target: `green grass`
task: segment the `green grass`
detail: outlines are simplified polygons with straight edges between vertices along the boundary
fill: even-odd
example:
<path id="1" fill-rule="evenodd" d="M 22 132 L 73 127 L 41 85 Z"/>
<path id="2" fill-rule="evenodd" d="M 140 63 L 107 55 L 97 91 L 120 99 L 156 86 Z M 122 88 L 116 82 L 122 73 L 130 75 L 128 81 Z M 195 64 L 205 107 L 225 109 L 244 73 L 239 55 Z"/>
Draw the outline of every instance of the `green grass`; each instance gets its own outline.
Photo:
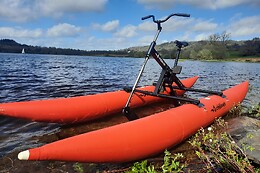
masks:
<path id="1" fill-rule="evenodd" d="M 226 132 L 227 128 L 227 123 L 221 118 L 215 120 L 214 124 L 207 128 L 201 128 L 189 141 L 190 144 L 194 151 L 195 160 L 198 159 L 202 161 L 205 166 L 201 168 L 200 172 L 226 172 L 249 173 L 260 173 L 260 168 L 254 168 L 244 152 L 247 150 L 253 151 L 255 149 L 253 147 L 247 144 L 242 144 L 242 147 L 239 147 L 229 134 Z M 153 173 L 184 172 L 192 172 L 189 167 L 187 163 L 183 163 L 184 157 L 182 153 L 173 154 L 166 150 L 164 154 L 164 158 L 162 164 L 158 166 L 158 163 L 154 164 L 149 164 L 147 160 L 135 163 L 126 173 Z M 230 110 L 228 117 L 236 117 L 242 115 L 242 107 L 239 105 Z M 259 117 L 260 111 L 260 105 L 255 105 L 257 106 L 253 106 L 249 113 L 253 113 L 257 117 Z M 249 134 L 247 136 L 248 140 L 255 137 Z"/>
<path id="2" fill-rule="evenodd" d="M 182 160 L 183 156 L 181 153 L 173 154 L 166 150 L 165 149 L 164 156 L 164 161 L 162 166 L 160 167 L 150 164 L 148 164 L 147 160 L 146 160 L 139 162 L 134 163 L 134 165 L 127 171 L 124 173 L 161 173 L 159 172 L 166 173 L 178 173 L 183 171 L 186 166 L 186 164 L 181 163 L 180 160 L 181 158 Z"/>

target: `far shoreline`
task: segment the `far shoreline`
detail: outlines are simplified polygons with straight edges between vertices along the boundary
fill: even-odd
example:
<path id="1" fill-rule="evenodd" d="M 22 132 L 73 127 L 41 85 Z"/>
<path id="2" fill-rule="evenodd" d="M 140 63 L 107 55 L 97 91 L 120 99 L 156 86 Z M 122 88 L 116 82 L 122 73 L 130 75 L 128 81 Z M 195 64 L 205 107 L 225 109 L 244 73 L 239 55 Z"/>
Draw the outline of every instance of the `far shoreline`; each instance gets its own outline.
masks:
<path id="1" fill-rule="evenodd" d="M 192 60 L 197 61 L 214 62 L 245 62 L 256 63 L 260 63 L 260 57 L 253 57 L 247 56 L 249 57 L 232 57 L 221 59 L 194 59 L 180 58 L 179 61 Z M 99 54 L 101 55 L 86 55 L 62 54 L 39 54 L 29 53 L 23 54 L 19 53 L 1 52 L 0 53 L 1 54 L 12 54 L 29 55 L 51 55 L 55 56 L 59 55 L 64 56 L 73 56 L 90 57 L 98 57 L 102 58 L 105 57 L 122 58 L 145 58 L 143 57 L 135 57 L 124 55 L 117 55 L 111 54 L 105 55 Z M 164 58 L 167 59 L 174 59 L 172 58 Z"/>
<path id="2" fill-rule="evenodd" d="M 183 61 L 188 60 L 202 61 L 207 62 L 238 62 L 253 63 L 260 63 L 260 57 L 234 57 L 236 58 L 232 57 L 234 58 L 217 59 L 179 59 Z"/>

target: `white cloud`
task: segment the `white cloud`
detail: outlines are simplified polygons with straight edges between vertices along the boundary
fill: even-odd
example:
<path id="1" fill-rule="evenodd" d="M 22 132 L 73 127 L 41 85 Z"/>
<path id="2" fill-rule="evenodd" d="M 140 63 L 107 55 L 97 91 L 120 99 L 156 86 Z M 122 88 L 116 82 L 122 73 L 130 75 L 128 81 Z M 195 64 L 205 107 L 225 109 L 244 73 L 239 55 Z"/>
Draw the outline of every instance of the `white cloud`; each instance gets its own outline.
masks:
<path id="1" fill-rule="evenodd" d="M 175 31 L 179 29 L 183 29 L 184 27 L 189 25 L 189 24 L 193 22 L 193 19 L 191 18 L 184 18 L 184 19 L 181 17 L 173 17 L 165 23 L 162 23 L 161 26 L 163 27 L 163 31 L 171 31 L 169 32 Z M 146 21 L 140 24 L 139 24 L 138 28 L 139 30 L 148 32 L 150 31 L 155 32 L 157 29 L 157 24 L 156 24 L 151 21 Z M 164 16 L 163 19 L 165 18 Z"/>
<path id="2" fill-rule="evenodd" d="M 137 35 L 136 28 L 137 30 L 137 27 L 132 25 L 128 25 L 126 26 L 114 34 L 119 37 L 129 37 L 127 38 L 133 37 Z"/>
<path id="3" fill-rule="evenodd" d="M 138 43 L 139 45 L 137 46 L 141 45 L 139 46 L 144 46 L 145 44 L 145 46 L 150 44 L 154 37 L 155 36 L 149 35 L 145 35 L 147 36 L 144 36 L 139 39 L 138 38 Z"/>
<path id="4" fill-rule="evenodd" d="M 252 16 L 243 18 L 239 20 L 235 21 L 228 26 L 227 32 L 230 32 L 233 37 L 241 36 L 245 36 L 260 35 L 260 15 L 256 16 Z"/>
<path id="5" fill-rule="evenodd" d="M 180 17 L 173 16 L 175 17 L 173 17 L 165 23 L 162 24 L 164 32 L 165 31 L 171 32 L 174 31 L 179 31 L 184 32 L 182 31 L 190 30 L 191 26 L 193 26 L 196 20 L 197 19 L 192 18 Z"/>
<path id="6" fill-rule="evenodd" d="M 216 23 L 211 22 L 211 20 L 205 21 L 198 19 L 197 21 L 196 19 L 196 23 L 195 21 L 193 27 L 192 25 L 192 30 L 195 31 L 201 31 L 199 32 L 207 31 L 211 31 L 215 30 L 218 26 L 218 24 Z"/>
<path id="7" fill-rule="evenodd" d="M 143 4 L 147 7 L 145 8 L 155 8 L 164 9 L 168 9 L 172 7 L 174 5 L 175 5 L 176 2 L 173 0 L 137 0 L 138 3 Z"/>
<path id="8" fill-rule="evenodd" d="M 162 33 L 160 37 L 159 36 L 158 44 L 164 42 L 160 40 L 177 40 L 175 39 L 182 40 L 203 40 L 213 33 L 218 33 L 223 28 L 219 24 L 213 21 L 213 19 L 207 20 L 195 18 L 172 17 L 171 19 L 170 19 L 166 22 L 162 24 Z M 155 33 L 157 28 L 157 25 L 151 21 L 146 21 L 138 25 L 138 30 L 144 32 L 146 33 L 144 34 L 151 34 L 153 31 L 155 35 Z M 138 42 L 142 45 L 147 45 L 153 39 L 150 37 L 141 37 Z M 164 19 L 165 17 L 161 18 Z"/>
<path id="9" fill-rule="evenodd" d="M 91 0 L 75 0 L 77 1 L 71 0 L 36 0 L 32 1 L 26 0 L 1 0 L 0 3 L 0 19 L 16 22 L 24 22 L 41 17 L 45 16 L 52 17 L 60 17 L 65 14 L 69 13 L 90 12 L 99 12 L 103 10 L 108 0 L 95 0 L 94 2 Z"/>
<path id="10" fill-rule="evenodd" d="M 33 14 L 33 11 L 30 5 L 27 5 L 24 0 L 1 0 L 0 3 L 0 19 L 12 21 L 17 22 L 24 22 L 28 20 L 32 19 L 36 16 Z"/>
<path id="11" fill-rule="evenodd" d="M 163 31 L 171 32 L 175 31 L 179 31 L 183 32 L 185 31 L 204 32 L 212 31 L 216 29 L 217 29 L 218 25 L 217 23 L 214 23 L 212 19 L 210 20 L 205 20 L 193 18 L 174 17 L 173 17 L 166 22 L 167 23 L 162 23 Z M 138 27 L 138 29 L 142 31 L 153 31 L 155 32 L 157 28 L 157 26 L 155 23 L 146 21 L 148 22 L 146 22 L 141 23 Z"/>
<path id="12" fill-rule="evenodd" d="M 174 38 L 170 41 L 179 40 L 191 40 L 191 37 L 192 33 L 190 32 L 186 32 L 182 33 L 179 35 L 175 37 L 177 38 Z"/>
<path id="13" fill-rule="evenodd" d="M 113 21 L 108 21 L 108 22 L 102 25 L 100 24 L 93 24 L 93 28 L 96 29 L 97 29 L 107 32 L 112 32 L 116 31 L 119 26 L 119 20 L 111 20 Z"/>
<path id="14" fill-rule="evenodd" d="M 140 24 L 139 23 L 138 29 L 142 31 L 155 31 L 157 28 L 156 24 L 152 22 L 148 21 L 146 21 L 144 22 Z"/>
<path id="15" fill-rule="evenodd" d="M 205 6 L 205 8 L 211 7 L 211 9 L 218 9 L 232 7 L 239 5 L 245 4 L 247 5 L 260 6 L 260 1 L 258 0 L 210 0 L 212 1 L 211 3 L 212 5 Z"/>
<path id="16" fill-rule="evenodd" d="M 48 28 L 47 35 L 47 36 L 52 37 L 72 37 L 78 35 L 78 34 L 81 30 L 81 28 L 67 23 L 64 23 L 56 25 L 49 29 Z"/>
<path id="17" fill-rule="evenodd" d="M 258 0 L 137 0 L 137 2 L 144 5 L 148 8 L 154 8 L 165 9 L 169 9 L 178 4 L 184 4 L 193 6 L 201 8 L 211 9 L 216 10 L 214 9 L 219 9 L 231 7 L 244 4 L 256 6 L 260 6 L 260 1 Z"/>
<path id="18" fill-rule="evenodd" d="M 116 50 L 125 48 L 133 46 L 129 39 L 120 37 L 102 38 L 91 37 L 93 36 L 86 38 L 78 40 L 78 45 L 77 43 L 78 48 L 86 50 Z"/>
<path id="19" fill-rule="evenodd" d="M 59 24 L 54 26 L 50 28 L 46 31 L 45 29 L 45 31 L 41 29 L 26 29 L 19 27 L 0 27 L 0 37 L 5 38 L 38 38 L 38 39 L 46 37 L 72 37 L 77 35 L 81 32 L 81 28 L 70 24 L 64 23 L 63 24 Z"/>
<path id="20" fill-rule="evenodd" d="M 211 34 L 212 33 L 203 33 L 196 35 L 194 39 L 196 41 L 207 40 L 208 38 Z"/>
<path id="21" fill-rule="evenodd" d="M 77 1 L 71 0 L 37 0 L 35 7 L 41 11 L 44 16 L 52 16 L 52 15 L 56 16 L 60 16 L 64 14 L 64 13 L 90 12 L 98 12 L 103 10 L 108 0 L 95 0 L 94 2 L 91 0 L 75 0 Z"/>
<path id="22" fill-rule="evenodd" d="M 38 38 L 42 36 L 43 35 L 43 31 L 41 29 L 37 29 L 31 30 L 19 28 L 5 27 L 0 27 L 0 37 L 5 38 Z"/>

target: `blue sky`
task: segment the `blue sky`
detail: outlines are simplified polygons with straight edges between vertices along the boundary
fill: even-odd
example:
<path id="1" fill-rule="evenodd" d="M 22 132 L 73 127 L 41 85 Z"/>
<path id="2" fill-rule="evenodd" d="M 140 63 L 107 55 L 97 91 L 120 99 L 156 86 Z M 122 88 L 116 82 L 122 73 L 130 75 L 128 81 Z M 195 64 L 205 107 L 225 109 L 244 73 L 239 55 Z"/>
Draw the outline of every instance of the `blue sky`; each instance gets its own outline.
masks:
<path id="1" fill-rule="evenodd" d="M 207 39 L 210 34 L 221 33 L 225 31 L 231 35 L 231 39 L 236 40 L 245 40 L 260 36 L 260 0 L 0 0 L 0 39 L 4 38 L 13 39 L 20 43 L 38 46 L 69 48 L 88 50 L 115 50 L 138 46 L 148 45 L 154 36 L 156 26 L 149 20 L 142 21 L 141 17 L 152 14 L 161 19 L 172 13 L 187 13 L 191 15 L 191 18 L 175 17 L 163 24 L 163 31 L 158 40 L 158 44 L 178 39 L 188 41 L 203 40 Z"/>

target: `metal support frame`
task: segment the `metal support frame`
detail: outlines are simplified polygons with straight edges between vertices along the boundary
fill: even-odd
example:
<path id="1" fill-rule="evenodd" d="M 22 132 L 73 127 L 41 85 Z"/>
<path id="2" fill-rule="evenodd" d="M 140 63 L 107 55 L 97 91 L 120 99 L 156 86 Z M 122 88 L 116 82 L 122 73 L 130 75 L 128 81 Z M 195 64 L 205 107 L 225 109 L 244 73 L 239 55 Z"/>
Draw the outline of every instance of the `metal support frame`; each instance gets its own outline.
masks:
<path id="1" fill-rule="evenodd" d="M 178 102 L 188 102 L 199 106 L 203 106 L 199 100 L 177 96 L 173 89 L 176 89 L 186 91 L 198 92 L 218 95 L 223 96 L 222 92 L 210 91 L 209 90 L 193 89 L 185 87 L 180 80 L 176 75 L 180 73 L 182 67 L 178 66 L 178 62 L 181 51 L 182 48 L 188 46 L 188 43 L 186 42 L 175 41 L 177 48 L 178 46 L 174 64 L 171 69 L 166 62 L 161 58 L 159 54 L 155 49 L 157 39 L 162 29 L 161 23 L 167 21 L 170 17 L 175 16 L 189 17 L 189 14 L 182 14 L 176 13 L 178 14 L 172 14 L 163 20 L 156 20 L 152 14 L 141 19 L 144 20 L 152 17 L 155 24 L 157 24 L 157 31 L 153 41 L 151 43 L 146 54 L 144 62 L 133 86 L 130 93 L 129 97 L 123 110 L 123 114 L 129 119 L 127 120 L 134 120 L 139 118 L 133 111 L 132 113 L 130 106 L 132 97 L 135 92 L 141 93 L 145 95 L 170 99 L 173 99 L 175 103 Z M 155 88 L 153 92 L 136 89 L 146 65 L 150 57 L 151 55 L 161 67 L 162 69 L 160 76 L 158 80 L 155 85 Z M 170 88 L 170 95 L 167 95 L 162 92 L 166 90 L 166 88 Z M 126 89 L 127 93 L 131 90 Z M 173 86 L 174 82 L 177 86 Z"/>

